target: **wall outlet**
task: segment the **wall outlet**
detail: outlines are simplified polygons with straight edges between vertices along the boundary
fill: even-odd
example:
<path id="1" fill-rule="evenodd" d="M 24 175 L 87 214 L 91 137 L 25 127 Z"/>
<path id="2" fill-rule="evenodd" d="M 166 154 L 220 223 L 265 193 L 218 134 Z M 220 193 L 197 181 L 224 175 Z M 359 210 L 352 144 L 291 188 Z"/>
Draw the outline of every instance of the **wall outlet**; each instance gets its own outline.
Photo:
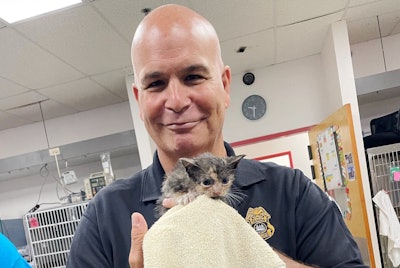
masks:
<path id="1" fill-rule="evenodd" d="M 49 148 L 49 152 L 50 156 L 55 156 L 60 155 L 60 151 L 59 147 L 54 148 L 50 149 Z"/>

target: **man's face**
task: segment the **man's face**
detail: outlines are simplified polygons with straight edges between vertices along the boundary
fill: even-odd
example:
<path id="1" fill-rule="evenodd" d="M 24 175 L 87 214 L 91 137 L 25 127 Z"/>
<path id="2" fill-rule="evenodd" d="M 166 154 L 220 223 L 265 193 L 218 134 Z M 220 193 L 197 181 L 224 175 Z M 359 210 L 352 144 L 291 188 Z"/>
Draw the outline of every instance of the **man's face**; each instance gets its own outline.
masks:
<path id="1" fill-rule="evenodd" d="M 214 145 L 223 141 L 222 132 L 223 123 L 226 109 L 229 105 L 230 68 L 224 68 L 216 55 L 216 48 L 212 42 L 203 42 L 186 36 L 178 31 L 173 34 L 157 36 L 158 32 L 152 33 L 151 42 L 145 42 L 140 48 L 140 53 L 136 53 L 135 60 L 135 94 L 138 99 L 141 117 L 150 135 L 157 145 L 159 153 L 176 157 L 192 156 L 205 151 L 212 152 Z"/>

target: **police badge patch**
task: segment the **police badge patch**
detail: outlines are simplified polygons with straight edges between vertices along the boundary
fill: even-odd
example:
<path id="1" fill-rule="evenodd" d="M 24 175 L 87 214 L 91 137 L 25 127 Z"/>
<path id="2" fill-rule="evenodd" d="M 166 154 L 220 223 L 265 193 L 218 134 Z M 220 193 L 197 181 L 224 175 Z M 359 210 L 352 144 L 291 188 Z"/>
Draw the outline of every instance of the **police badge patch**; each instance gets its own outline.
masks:
<path id="1" fill-rule="evenodd" d="M 255 208 L 249 208 L 247 212 L 245 220 L 250 224 L 261 237 L 265 240 L 266 240 L 272 237 L 274 233 L 275 229 L 275 228 L 269 221 L 271 217 L 269 213 L 262 207 L 259 207 Z"/>

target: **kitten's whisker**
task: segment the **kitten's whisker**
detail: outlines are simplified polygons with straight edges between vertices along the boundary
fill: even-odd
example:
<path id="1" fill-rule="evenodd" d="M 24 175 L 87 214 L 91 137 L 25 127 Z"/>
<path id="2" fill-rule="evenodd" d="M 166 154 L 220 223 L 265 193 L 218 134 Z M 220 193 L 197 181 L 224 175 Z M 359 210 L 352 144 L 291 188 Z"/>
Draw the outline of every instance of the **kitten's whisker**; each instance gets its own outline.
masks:
<path id="1" fill-rule="evenodd" d="M 246 196 L 246 195 L 238 190 L 235 190 L 228 193 L 225 198 L 227 204 L 228 204 L 233 207 L 234 207 L 239 204 L 239 203 L 243 201 L 243 200 Z"/>

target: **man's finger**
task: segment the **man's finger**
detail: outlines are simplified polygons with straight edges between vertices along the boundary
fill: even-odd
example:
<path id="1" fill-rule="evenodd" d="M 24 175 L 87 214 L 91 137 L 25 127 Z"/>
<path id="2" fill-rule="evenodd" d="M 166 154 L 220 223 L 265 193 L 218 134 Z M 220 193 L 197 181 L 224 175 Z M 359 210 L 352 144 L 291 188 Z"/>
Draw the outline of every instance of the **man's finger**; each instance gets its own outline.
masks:
<path id="1" fill-rule="evenodd" d="M 163 207 L 168 208 L 168 209 L 174 207 L 176 204 L 175 200 L 172 198 L 167 198 L 163 199 L 162 203 Z"/>
<path id="2" fill-rule="evenodd" d="M 131 217 L 132 224 L 131 233 L 131 246 L 129 256 L 129 263 L 131 268 L 142 268 L 143 266 L 143 254 L 142 245 L 144 236 L 147 232 L 148 228 L 147 224 L 143 216 L 139 213 L 133 213 Z"/>

